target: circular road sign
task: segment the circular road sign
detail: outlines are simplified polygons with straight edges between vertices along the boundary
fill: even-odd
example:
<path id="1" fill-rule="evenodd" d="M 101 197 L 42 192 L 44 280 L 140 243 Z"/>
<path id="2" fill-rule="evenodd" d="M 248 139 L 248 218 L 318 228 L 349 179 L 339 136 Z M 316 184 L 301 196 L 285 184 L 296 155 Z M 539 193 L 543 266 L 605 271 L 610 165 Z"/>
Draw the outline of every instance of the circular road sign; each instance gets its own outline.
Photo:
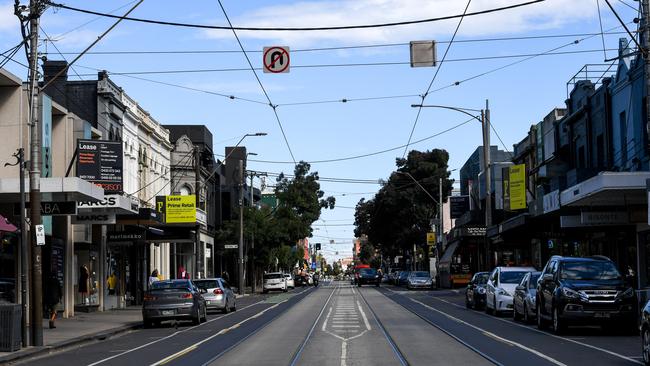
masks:
<path id="1" fill-rule="evenodd" d="M 264 66 L 263 69 L 265 73 L 288 73 L 289 71 L 290 62 L 289 47 L 283 46 L 275 46 L 271 47 L 264 47 L 263 56 L 263 62 Z"/>

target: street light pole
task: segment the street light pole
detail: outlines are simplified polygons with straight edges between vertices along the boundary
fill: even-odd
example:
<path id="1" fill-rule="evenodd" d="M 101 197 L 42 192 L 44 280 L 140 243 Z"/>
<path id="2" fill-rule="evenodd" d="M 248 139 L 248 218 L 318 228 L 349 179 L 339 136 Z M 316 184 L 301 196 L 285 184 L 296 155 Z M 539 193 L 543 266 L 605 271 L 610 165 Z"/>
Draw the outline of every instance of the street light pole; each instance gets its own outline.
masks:
<path id="1" fill-rule="evenodd" d="M 239 199 L 240 213 L 239 217 L 240 221 L 240 231 L 238 251 L 238 280 L 239 294 L 244 295 L 244 276 L 243 237 L 243 222 L 244 194 L 243 190 L 244 184 L 243 159 L 239 159 L 239 164 L 240 175 L 239 182 Z"/>

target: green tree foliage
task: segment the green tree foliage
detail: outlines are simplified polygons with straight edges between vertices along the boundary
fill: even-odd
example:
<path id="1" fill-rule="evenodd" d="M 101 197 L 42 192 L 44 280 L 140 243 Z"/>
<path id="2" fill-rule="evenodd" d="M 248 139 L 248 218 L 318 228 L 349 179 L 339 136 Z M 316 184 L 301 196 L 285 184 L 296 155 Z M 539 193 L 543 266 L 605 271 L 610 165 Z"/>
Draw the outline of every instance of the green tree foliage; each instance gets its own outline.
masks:
<path id="1" fill-rule="evenodd" d="M 396 171 L 392 172 L 386 183 L 372 199 L 368 200 L 363 199 L 357 204 L 355 214 L 355 235 L 359 236 L 363 234 L 367 235 L 370 243 L 386 255 L 392 256 L 402 253 L 403 249 L 411 249 L 414 243 L 421 245 L 426 242 L 426 233 L 430 230 L 432 220 L 438 216 L 438 206 L 421 187 L 412 180 L 406 173 L 410 173 L 421 186 L 439 202 L 439 179 L 443 178 L 443 197 L 448 196 L 452 188 L 453 180 L 449 180 L 448 163 L 449 155 L 445 150 L 435 149 L 422 152 L 414 150 L 410 151 L 406 159 L 396 158 Z"/>

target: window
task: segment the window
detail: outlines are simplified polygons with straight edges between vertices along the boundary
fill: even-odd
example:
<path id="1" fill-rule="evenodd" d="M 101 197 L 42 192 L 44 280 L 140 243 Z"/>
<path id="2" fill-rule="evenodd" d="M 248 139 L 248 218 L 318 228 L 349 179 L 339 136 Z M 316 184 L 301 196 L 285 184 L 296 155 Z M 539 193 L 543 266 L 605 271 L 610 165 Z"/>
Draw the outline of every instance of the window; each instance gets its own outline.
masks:
<path id="1" fill-rule="evenodd" d="M 596 156 L 597 162 L 596 160 L 597 166 L 599 168 L 604 166 L 604 142 L 603 135 L 599 134 L 596 139 Z"/>
<path id="2" fill-rule="evenodd" d="M 180 188 L 179 193 L 179 194 L 185 196 L 185 195 L 189 195 L 191 194 L 191 190 L 189 186 L 188 185 L 184 185 Z"/>
<path id="3" fill-rule="evenodd" d="M 621 164 L 619 165 L 624 166 L 628 159 L 627 154 L 627 127 L 626 112 L 622 111 L 619 116 L 619 129 L 620 133 L 619 144 L 619 151 L 621 158 L 620 157 Z"/>

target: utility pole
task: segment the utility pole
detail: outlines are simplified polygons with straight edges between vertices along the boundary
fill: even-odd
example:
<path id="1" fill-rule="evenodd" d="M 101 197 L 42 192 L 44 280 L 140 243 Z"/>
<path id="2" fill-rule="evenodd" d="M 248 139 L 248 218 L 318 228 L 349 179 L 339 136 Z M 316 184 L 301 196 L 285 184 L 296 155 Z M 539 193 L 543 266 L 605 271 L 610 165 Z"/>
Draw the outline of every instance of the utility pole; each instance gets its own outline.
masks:
<path id="1" fill-rule="evenodd" d="M 254 230 L 251 230 L 251 262 L 250 260 L 251 266 L 251 279 L 252 293 L 255 294 L 256 290 L 256 274 L 255 251 L 255 239 Z M 255 173 L 251 172 L 250 181 L 250 200 L 251 208 L 255 207 L 254 206 L 254 199 L 253 184 L 254 174 Z"/>
<path id="2" fill-rule="evenodd" d="M 436 248 L 435 252 L 436 264 L 436 278 L 438 278 L 439 258 L 439 252 L 442 248 L 443 243 L 444 227 L 443 203 L 443 180 L 442 176 L 439 180 L 439 232 L 437 233 L 438 239 L 440 246 Z M 438 285 L 436 282 L 436 286 Z"/>
<path id="3" fill-rule="evenodd" d="M 199 146 L 194 145 L 194 158 L 195 180 L 195 208 L 200 209 L 201 180 L 200 151 Z M 194 269 L 197 278 L 201 278 L 199 269 L 200 263 L 199 256 L 201 248 L 200 243 L 200 233 L 201 225 L 198 221 L 196 224 L 194 246 Z"/>
<path id="4" fill-rule="evenodd" d="M 485 220 L 486 229 L 492 225 L 492 213 L 491 190 L 490 152 L 490 116 L 488 100 L 486 100 L 486 106 L 485 110 L 481 112 L 481 116 L 483 137 L 483 160 L 485 184 L 486 189 Z M 490 270 L 491 266 L 491 258 L 489 240 L 486 235 L 485 239 L 486 247 L 486 270 Z"/>
<path id="5" fill-rule="evenodd" d="M 646 134 L 650 136 L 650 0 L 641 0 L 642 4 L 642 28 L 641 26 L 642 36 L 641 42 L 643 49 L 641 50 L 644 60 L 644 67 L 646 87 L 646 107 L 647 113 L 645 117 L 646 119 Z"/>
<path id="6" fill-rule="evenodd" d="M 33 245 L 32 250 L 31 303 L 31 315 L 30 319 L 31 325 L 32 346 L 43 346 L 43 338 L 42 321 L 43 317 L 42 296 L 42 260 L 41 249 L 36 240 L 36 227 L 41 224 L 41 217 L 40 170 L 41 142 L 39 118 L 38 56 L 38 43 L 39 21 L 41 9 L 41 3 L 37 0 L 30 0 L 30 22 L 29 61 L 30 113 L 31 122 L 30 131 L 31 138 L 30 143 L 30 228 Z"/>
<path id="7" fill-rule="evenodd" d="M 243 224 L 244 202 L 244 168 L 243 159 L 240 159 L 239 162 L 239 199 L 240 213 L 239 217 L 240 221 L 240 233 L 238 249 L 238 280 L 239 294 L 242 295 L 244 294 L 244 261 L 243 254 L 244 234 L 243 236 L 244 229 Z"/>

